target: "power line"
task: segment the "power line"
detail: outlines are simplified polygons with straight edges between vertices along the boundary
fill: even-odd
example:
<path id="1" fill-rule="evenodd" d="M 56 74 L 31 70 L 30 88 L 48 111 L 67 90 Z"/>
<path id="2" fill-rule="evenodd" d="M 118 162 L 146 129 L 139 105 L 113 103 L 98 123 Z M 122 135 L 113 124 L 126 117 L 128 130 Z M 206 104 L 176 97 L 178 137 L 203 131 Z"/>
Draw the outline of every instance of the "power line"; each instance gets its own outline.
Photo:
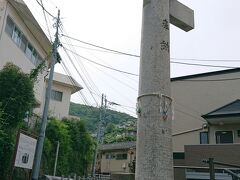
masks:
<path id="1" fill-rule="evenodd" d="M 36 1 L 43 9 L 47 14 L 54 18 L 57 18 L 55 16 L 50 13 L 50 12 L 46 10 L 44 6 L 37 0 Z"/>
<path id="2" fill-rule="evenodd" d="M 205 120 L 191 114 L 178 109 L 174 109 L 177 111 L 181 113 L 191 117 L 202 122 L 207 122 Z"/>
<path id="3" fill-rule="evenodd" d="M 44 10 L 44 6 L 42 0 L 40 0 L 42 7 L 44 17 L 47 29 L 49 36 L 49 37 L 52 43 L 51 33 L 50 30 L 47 19 L 46 15 L 46 11 Z"/>
<path id="4" fill-rule="evenodd" d="M 80 58 L 76 58 L 75 54 L 74 57 L 81 70 L 83 71 L 83 74 L 86 78 L 89 84 L 89 86 L 93 87 L 96 91 L 97 92 L 100 94 L 102 94 L 92 79 L 90 75 L 86 69 L 84 65 L 81 61 L 77 60 Z M 70 39 L 65 38 L 66 42 L 70 43 L 71 44 L 72 44 Z M 77 51 L 72 47 L 70 47 L 71 50 L 75 52 Z M 61 28 L 64 33 L 66 34 L 66 33 L 63 27 Z"/>
<path id="5" fill-rule="evenodd" d="M 63 46 L 62 45 L 63 49 L 64 49 L 82 58 L 83 59 L 84 59 L 90 62 L 106 68 L 109 69 L 122 73 L 135 76 L 139 76 L 140 75 L 128 72 L 113 68 L 114 67 L 111 67 L 98 63 L 87 58 L 82 56 L 75 52 L 73 52 L 73 51 L 68 49 Z"/>
<path id="6" fill-rule="evenodd" d="M 79 72 L 76 68 L 76 66 L 75 66 L 71 57 L 67 52 L 64 48 L 64 50 L 65 52 L 73 66 L 77 72 L 79 76 L 80 76 L 87 88 L 90 93 L 90 94 L 97 105 L 98 103 L 95 98 L 91 93 L 90 87 L 88 85 L 84 78 Z"/>
<path id="7" fill-rule="evenodd" d="M 187 63 L 181 62 L 171 61 L 171 63 L 176 64 L 188 65 L 195 66 L 201 66 L 208 67 L 223 68 L 239 68 L 239 67 L 225 66 L 211 65 L 202 64 L 194 63 Z"/>
<path id="8" fill-rule="evenodd" d="M 74 38 L 64 34 L 61 35 L 68 38 L 82 43 L 85 44 L 98 48 L 106 50 L 104 51 L 97 49 L 89 48 L 77 45 L 71 45 L 73 46 L 83 48 L 85 49 L 97 51 L 109 53 L 120 54 L 135 57 L 140 57 L 140 55 L 133 54 L 116 50 L 115 50 L 98 45 L 93 44 L 88 42 L 83 41 L 76 38 Z M 190 58 L 174 58 L 174 57 L 170 59 L 176 60 L 193 61 L 206 61 L 211 62 L 209 61 L 216 62 L 240 62 L 240 59 L 208 59 Z M 177 62 L 171 62 L 174 63 L 179 63 Z M 232 67 L 227 67 L 230 68 L 234 68 Z M 191 64 L 189 65 L 193 65 L 195 64 Z M 205 65 L 203 66 L 208 66 L 206 65 Z M 196 65 L 198 65 L 197 63 Z M 209 66 L 211 66 L 210 64 Z"/>
<path id="9" fill-rule="evenodd" d="M 119 54 L 130 56 L 135 57 L 141 57 L 138 55 L 132 54 L 119 51 L 107 48 L 97 45 L 83 41 L 69 36 L 63 34 L 61 35 L 68 38 L 82 43 L 85 44 L 99 48 L 109 51 Z"/>

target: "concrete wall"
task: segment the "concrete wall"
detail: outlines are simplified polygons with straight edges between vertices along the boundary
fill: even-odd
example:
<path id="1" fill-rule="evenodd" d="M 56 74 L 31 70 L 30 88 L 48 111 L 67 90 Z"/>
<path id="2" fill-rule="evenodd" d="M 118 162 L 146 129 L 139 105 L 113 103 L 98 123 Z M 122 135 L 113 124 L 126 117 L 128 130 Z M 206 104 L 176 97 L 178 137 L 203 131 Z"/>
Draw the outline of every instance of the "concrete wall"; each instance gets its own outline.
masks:
<path id="1" fill-rule="evenodd" d="M 209 143 L 212 144 L 216 144 L 216 139 L 215 132 L 218 131 L 232 131 L 233 133 L 233 143 L 240 143 L 240 137 L 238 135 L 237 131 L 240 130 L 240 124 L 234 124 L 232 125 L 214 125 L 210 127 L 209 132 Z"/>
<path id="2" fill-rule="evenodd" d="M 22 19 L 23 17 L 19 16 L 13 7 L 8 3 L 4 0 L 0 1 L 0 28 L 1 32 L 0 37 L 0 69 L 8 62 L 12 62 L 23 70 L 23 72 L 28 73 L 35 67 L 32 63 L 26 56 L 24 52 L 17 46 L 5 31 L 5 27 L 6 19 L 8 15 L 12 18 L 14 22 L 26 37 L 28 40 L 38 52 L 41 57 L 43 58 L 47 55 L 38 41 L 34 36 L 34 34 L 24 23 Z M 46 71 L 41 75 L 40 75 L 34 89 L 36 98 L 39 102 L 43 101 L 44 96 L 43 94 L 45 86 L 44 79 L 45 74 L 46 76 Z M 39 113 L 41 108 L 37 108 L 39 109 L 35 109 L 36 113 Z M 41 106 L 43 106 L 42 102 Z"/>
<path id="3" fill-rule="evenodd" d="M 184 144 L 193 144 L 200 143 L 199 138 L 199 132 L 186 134 L 182 133 L 193 129 L 201 128 L 206 121 L 200 116 L 210 112 L 237 99 L 239 99 L 240 95 L 239 89 L 240 87 L 240 80 L 235 80 L 231 81 L 175 81 L 171 81 L 172 95 L 174 102 L 174 110 L 173 130 L 173 134 L 180 134 L 173 137 L 173 152 L 184 152 Z M 240 72 L 236 72 L 232 73 L 210 76 L 193 78 L 190 80 L 199 80 L 218 79 L 235 78 L 240 76 Z"/>

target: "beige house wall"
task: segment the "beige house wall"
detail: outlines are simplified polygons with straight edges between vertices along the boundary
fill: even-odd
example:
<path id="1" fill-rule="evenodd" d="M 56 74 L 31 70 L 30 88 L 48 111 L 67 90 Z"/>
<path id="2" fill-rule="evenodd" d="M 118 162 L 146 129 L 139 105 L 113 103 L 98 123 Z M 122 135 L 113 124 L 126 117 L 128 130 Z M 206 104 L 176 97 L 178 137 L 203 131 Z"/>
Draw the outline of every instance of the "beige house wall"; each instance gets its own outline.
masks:
<path id="1" fill-rule="evenodd" d="M 49 113 L 50 117 L 52 115 L 60 119 L 62 119 L 64 117 L 68 117 L 69 111 L 70 102 L 71 92 L 72 89 L 66 86 L 64 86 L 55 82 L 53 82 L 52 90 L 54 90 L 59 91 L 63 93 L 62 100 L 63 101 L 58 101 L 51 99 L 50 102 L 49 109 Z"/>
<path id="2" fill-rule="evenodd" d="M 202 130 L 195 130 L 197 131 L 188 132 L 181 134 L 173 135 L 173 150 L 174 148 L 173 152 L 184 152 L 184 145 L 196 145 L 200 144 L 200 137 L 199 135 L 201 131 L 204 131 Z"/>
<path id="3" fill-rule="evenodd" d="M 228 125 L 224 124 L 226 125 L 221 125 L 215 126 L 217 125 L 212 125 L 209 130 L 209 143 L 212 144 L 216 144 L 216 139 L 215 132 L 218 131 L 232 131 L 233 133 L 233 143 L 240 143 L 240 137 L 238 135 L 237 131 L 240 131 L 240 124 L 236 125 L 237 124 L 232 125 Z"/>
<path id="4" fill-rule="evenodd" d="M 1 0 L 0 3 L 0 28 L 1 32 L 0 37 L 0 69 L 8 62 L 12 62 L 23 70 L 23 72 L 28 73 L 35 67 L 32 63 L 26 56 L 24 52 L 18 47 L 5 31 L 5 27 L 6 21 L 8 15 L 12 18 L 14 22 L 32 45 L 36 49 L 40 56 L 44 59 L 47 55 L 43 48 L 39 43 L 37 39 L 33 36 L 35 32 L 31 32 L 31 31 L 24 23 L 22 19 L 23 18 L 29 18 L 27 17 L 23 17 L 19 16 L 19 15 L 11 4 L 4 0 Z M 45 74 L 46 76 L 46 71 L 42 73 L 44 74 L 39 75 L 39 77 L 37 83 L 36 83 L 34 88 L 35 94 L 37 101 L 42 102 L 43 101 L 44 95 L 44 93 L 43 95 L 45 85 L 44 78 Z M 41 108 L 43 107 L 35 109 L 36 113 L 40 113 L 40 109 L 43 109 Z M 41 103 L 41 107 L 42 106 L 44 105 Z"/>
<path id="5" fill-rule="evenodd" d="M 135 149 L 131 150 L 121 150 L 115 151 L 117 150 L 109 151 L 110 152 L 107 151 L 102 154 L 101 163 L 101 173 L 117 172 L 128 173 L 130 172 L 129 163 L 133 160 L 136 155 L 136 153 Z M 109 154 L 115 154 L 113 155 L 120 154 L 125 154 L 123 153 L 127 153 L 127 159 L 122 160 L 110 159 L 106 159 L 106 155 Z"/>
<path id="6" fill-rule="evenodd" d="M 188 142 L 193 144 L 200 143 L 199 131 L 198 133 L 183 134 L 183 132 L 195 129 L 202 128 L 206 121 L 200 116 L 208 113 L 233 101 L 240 98 L 240 91 L 239 93 L 240 85 L 240 79 L 224 81 L 186 81 L 189 80 L 203 80 L 224 79 L 228 79 L 240 77 L 240 72 L 232 72 L 234 73 L 229 73 L 195 78 L 187 79 L 184 81 L 179 80 L 171 82 L 172 95 L 174 102 L 174 111 L 173 130 L 173 134 L 180 134 L 173 137 L 173 148 L 174 152 L 184 152 L 184 145 Z"/>

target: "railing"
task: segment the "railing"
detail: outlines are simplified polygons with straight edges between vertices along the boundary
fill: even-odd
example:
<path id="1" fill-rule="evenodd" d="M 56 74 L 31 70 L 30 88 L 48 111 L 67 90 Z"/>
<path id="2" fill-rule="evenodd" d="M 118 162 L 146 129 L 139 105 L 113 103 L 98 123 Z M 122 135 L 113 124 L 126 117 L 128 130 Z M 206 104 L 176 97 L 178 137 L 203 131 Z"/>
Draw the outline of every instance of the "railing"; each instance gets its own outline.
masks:
<path id="1" fill-rule="evenodd" d="M 63 177 L 50 176 L 46 175 L 43 179 L 44 180 L 111 180 L 111 179 L 110 175 L 96 174 L 96 176 L 94 177 L 88 176 L 90 177 L 85 177 L 75 176 L 77 175 L 73 176 Z"/>

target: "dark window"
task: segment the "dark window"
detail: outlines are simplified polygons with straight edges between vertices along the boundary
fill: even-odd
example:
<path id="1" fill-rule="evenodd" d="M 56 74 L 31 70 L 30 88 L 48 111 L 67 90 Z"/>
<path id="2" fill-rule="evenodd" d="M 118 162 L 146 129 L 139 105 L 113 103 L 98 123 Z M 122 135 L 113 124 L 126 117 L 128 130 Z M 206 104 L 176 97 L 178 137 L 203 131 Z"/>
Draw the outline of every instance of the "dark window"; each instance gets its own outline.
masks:
<path id="1" fill-rule="evenodd" d="M 229 143 L 233 143 L 233 135 L 232 131 L 216 131 L 215 136 L 216 134 L 216 143 L 218 144 Z"/>
<path id="2" fill-rule="evenodd" d="M 115 159 L 115 155 L 113 154 L 106 154 L 106 159 Z"/>
<path id="3" fill-rule="evenodd" d="M 237 134 L 239 138 L 240 136 L 240 130 L 237 130 Z"/>
<path id="4" fill-rule="evenodd" d="M 127 154 L 117 154 L 116 156 L 116 160 L 122 160 L 127 159 Z"/>
<path id="5" fill-rule="evenodd" d="M 21 31 L 15 26 L 13 33 L 12 38 L 16 45 L 17 44 L 19 47 L 21 43 Z"/>
<path id="6" fill-rule="evenodd" d="M 7 17 L 7 20 L 5 28 L 6 33 L 12 38 L 12 36 L 14 28 L 14 23 L 10 17 Z"/>
<path id="7" fill-rule="evenodd" d="M 52 90 L 51 95 L 51 99 L 58 101 L 62 101 L 62 99 L 63 93 L 59 91 Z"/>
<path id="8" fill-rule="evenodd" d="M 182 152 L 174 152 L 173 155 L 173 159 L 185 159 L 185 154 Z"/>
<path id="9" fill-rule="evenodd" d="M 200 144 L 209 144 L 208 133 L 209 132 L 200 132 Z"/>
<path id="10" fill-rule="evenodd" d="M 25 36 L 22 34 L 21 39 L 20 49 L 24 52 L 26 51 L 27 44 L 27 40 Z"/>
<path id="11" fill-rule="evenodd" d="M 25 53 L 27 57 L 31 60 L 33 51 L 33 48 L 31 44 L 29 43 L 28 43 Z"/>

